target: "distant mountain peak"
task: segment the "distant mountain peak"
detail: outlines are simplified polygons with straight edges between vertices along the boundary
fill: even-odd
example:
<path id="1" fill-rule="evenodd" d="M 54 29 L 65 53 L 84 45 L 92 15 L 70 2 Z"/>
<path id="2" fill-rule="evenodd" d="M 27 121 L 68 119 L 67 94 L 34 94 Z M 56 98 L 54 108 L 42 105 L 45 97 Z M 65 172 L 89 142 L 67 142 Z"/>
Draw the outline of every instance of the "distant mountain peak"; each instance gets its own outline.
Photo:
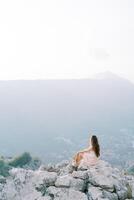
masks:
<path id="1" fill-rule="evenodd" d="M 104 71 L 106 72 L 98 73 L 95 75 L 95 78 L 100 79 L 118 79 L 123 78 L 118 75 L 110 71 Z"/>
<path id="2" fill-rule="evenodd" d="M 119 81 L 123 82 L 122 81 L 126 83 L 126 82 L 130 84 L 131 83 L 132 85 L 131 81 L 130 81 L 126 78 L 117 74 L 110 71 L 104 71 L 106 72 L 98 73 L 94 76 L 94 79 L 103 80 Z"/>

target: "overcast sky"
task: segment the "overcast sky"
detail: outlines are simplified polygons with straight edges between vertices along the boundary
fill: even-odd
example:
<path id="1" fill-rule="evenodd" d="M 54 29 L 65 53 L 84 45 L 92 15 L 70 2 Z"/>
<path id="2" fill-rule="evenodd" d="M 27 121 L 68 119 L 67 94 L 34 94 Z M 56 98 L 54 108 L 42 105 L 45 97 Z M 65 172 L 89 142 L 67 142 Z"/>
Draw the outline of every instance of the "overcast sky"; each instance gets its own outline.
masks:
<path id="1" fill-rule="evenodd" d="M 93 74 L 110 70 L 131 80 L 134 81 L 134 0 L 11 0 L 0 1 L 0 79 L 13 79 L 56 78 L 83 78 L 92 77 Z"/>

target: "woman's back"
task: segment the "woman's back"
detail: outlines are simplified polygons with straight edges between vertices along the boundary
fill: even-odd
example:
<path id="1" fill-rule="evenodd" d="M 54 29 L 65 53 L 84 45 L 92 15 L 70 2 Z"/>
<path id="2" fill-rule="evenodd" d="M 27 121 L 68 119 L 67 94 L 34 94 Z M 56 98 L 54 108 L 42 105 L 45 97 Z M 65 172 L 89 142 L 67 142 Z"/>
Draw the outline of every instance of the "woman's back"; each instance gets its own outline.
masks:
<path id="1" fill-rule="evenodd" d="M 94 151 L 93 150 L 89 150 L 91 151 L 85 152 L 83 153 L 82 158 L 80 162 L 80 165 L 78 166 L 84 167 L 88 167 L 94 165 L 96 165 L 99 159 L 96 155 Z"/>

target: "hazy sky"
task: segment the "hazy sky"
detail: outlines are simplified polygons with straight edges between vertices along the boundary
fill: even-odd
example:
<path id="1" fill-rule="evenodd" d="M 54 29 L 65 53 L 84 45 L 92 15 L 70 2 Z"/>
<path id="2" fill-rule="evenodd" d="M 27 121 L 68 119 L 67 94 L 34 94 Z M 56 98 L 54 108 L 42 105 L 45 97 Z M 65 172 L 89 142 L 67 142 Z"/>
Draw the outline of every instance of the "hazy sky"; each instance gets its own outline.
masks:
<path id="1" fill-rule="evenodd" d="M 0 79 L 18 79 L 51 78 L 78 78 L 91 77 L 93 74 L 109 70 L 130 79 L 134 81 L 134 0 L 11 0 L 0 1 Z"/>

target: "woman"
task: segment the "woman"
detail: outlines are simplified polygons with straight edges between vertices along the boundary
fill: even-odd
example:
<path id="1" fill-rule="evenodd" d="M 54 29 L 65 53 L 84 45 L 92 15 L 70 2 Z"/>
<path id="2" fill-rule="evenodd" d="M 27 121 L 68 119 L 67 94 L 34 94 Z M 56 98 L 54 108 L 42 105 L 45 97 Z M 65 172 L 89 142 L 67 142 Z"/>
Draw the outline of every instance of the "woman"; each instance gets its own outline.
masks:
<path id="1" fill-rule="evenodd" d="M 97 164 L 100 154 L 100 148 L 97 137 L 94 134 L 92 137 L 91 135 L 89 147 L 86 149 L 82 151 L 78 152 L 74 158 L 73 163 L 74 166 L 79 167 L 87 167 Z"/>

